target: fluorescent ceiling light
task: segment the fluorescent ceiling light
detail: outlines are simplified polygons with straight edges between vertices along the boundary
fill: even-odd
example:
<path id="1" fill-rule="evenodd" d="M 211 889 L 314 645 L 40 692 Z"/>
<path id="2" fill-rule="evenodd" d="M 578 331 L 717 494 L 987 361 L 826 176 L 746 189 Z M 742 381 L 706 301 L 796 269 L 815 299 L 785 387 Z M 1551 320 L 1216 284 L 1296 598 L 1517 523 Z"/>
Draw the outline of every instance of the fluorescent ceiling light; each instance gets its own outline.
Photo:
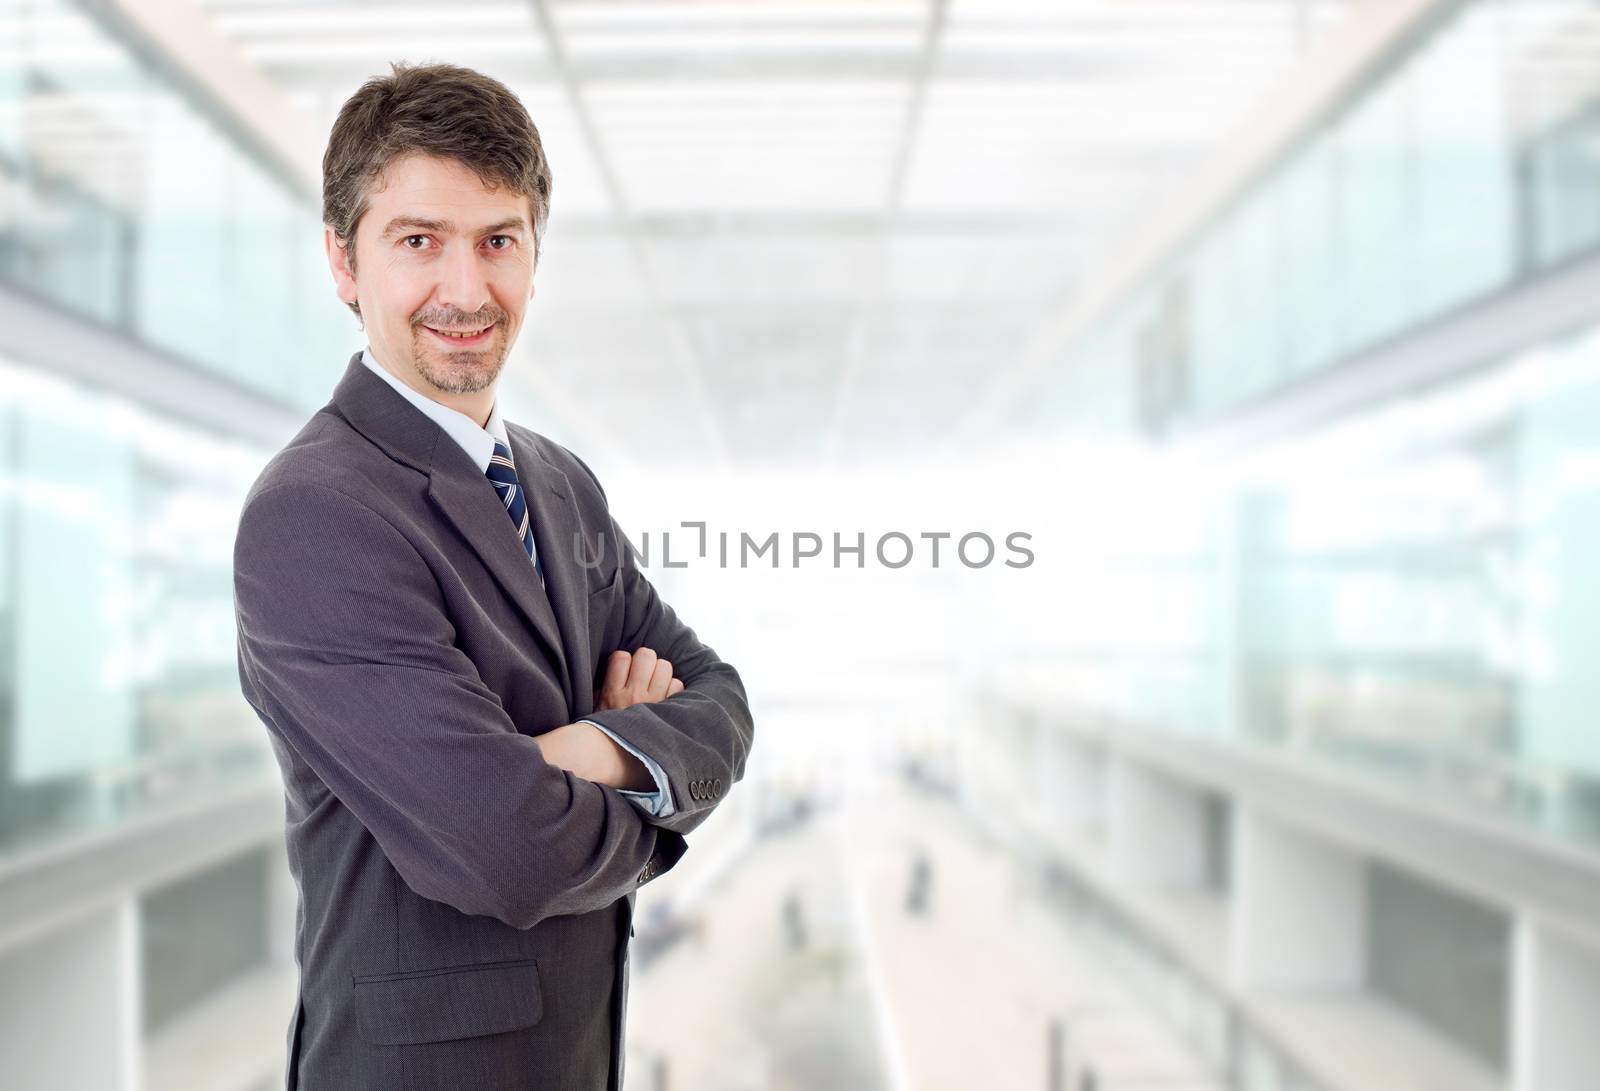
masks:
<path id="1" fill-rule="evenodd" d="M 311 35 L 342 31 L 368 33 L 377 28 L 387 32 L 414 30 L 435 30 L 453 32 L 476 30 L 509 30 L 535 34 L 532 6 L 524 1 L 486 4 L 308 6 L 289 10 L 246 10 L 212 13 L 214 25 L 231 37 L 246 39 L 252 35 L 294 34 Z"/>
<path id="2" fill-rule="evenodd" d="M 786 28 L 763 30 L 721 28 L 632 32 L 565 32 L 562 40 L 573 55 L 585 57 L 627 54 L 680 53 L 690 57 L 712 52 L 752 54 L 807 51 L 818 53 L 821 61 L 842 54 L 885 52 L 908 53 L 921 48 L 921 34 L 915 29 L 814 31 Z"/>
<path id="3" fill-rule="evenodd" d="M 254 61 L 269 63 L 287 63 L 311 60 L 398 59 L 406 57 L 425 57 L 450 56 L 468 64 L 485 57 L 531 59 L 542 58 L 547 51 L 543 39 L 532 34 L 504 36 L 461 35 L 457 36 L 433 35 L 420 32 L 411 36 L 363 37 L 317 41 L 290 38 L 240 42 L 240 49 Z"/>
<path id="4" fill-rule="evenodd" d="M 894 3 L 839 0 L 833 3 L 776 3 L 756 5 L 745 3 L 576 3 L 564 2 L 553 5 L 555 17 L 563 28 L 576 28 L 619 26 L 626 28 L 660 25 L 698 26 L 713 23 L 736 23 L 740 25 L 801 25 L 863 23 L 906 20 L 914 25 L 926 21 L 929 0 L 904 0 Z"/>

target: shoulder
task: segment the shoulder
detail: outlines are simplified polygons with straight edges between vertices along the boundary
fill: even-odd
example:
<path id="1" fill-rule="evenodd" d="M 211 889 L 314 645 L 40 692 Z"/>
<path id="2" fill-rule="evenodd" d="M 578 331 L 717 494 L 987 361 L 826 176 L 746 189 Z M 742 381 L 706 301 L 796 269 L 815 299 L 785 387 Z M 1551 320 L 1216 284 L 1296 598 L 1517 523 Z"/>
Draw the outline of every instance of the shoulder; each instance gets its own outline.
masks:
<path id="1" fill-rule="evenodd" d="M 343 603 L 361 602 L 373 606 L 434 601 L 438 583 L 416 541 L 402 531 L 386 507 L 374 506 L 335 475 L 302 471 L 265 476 L 251 491 L 241 512 L 231 551 L 235 607 L 259 618 L 281 617 L 283 611 L 306 613 L 329 596 Z"/>
<path id="2" fill-rule="evenodd" d="M 245 515 L 262 502 L 282 502 L 286 496 L 307 497 L 309 502 L 344 497 L 345 504 L 376 511 L 386 507 L 385 498 L 396 495 L 399 475 L 416 476 L 419 485 L 425 484 L 425 476 L 405 465 L 395 462 L 349 425 L 330 405 L 315 413 L 288 442 L 268 459 L 246 492 L 241 511 Z"/>
<path id="3" fill-rule="evenodd" d="M 382 455 L 335 413 L 325 408 L 313 416 L 288 443 L 266 462 L 246 492 L 240 511 L 236 549 L 249 541 L 279 537 L 289 527 L 309 539 L 353 532 L 384 537 L 398 533 L 385 511 L 385 498 L 394 483 L 382 479 L 396 471 L 413 472 Z"/>

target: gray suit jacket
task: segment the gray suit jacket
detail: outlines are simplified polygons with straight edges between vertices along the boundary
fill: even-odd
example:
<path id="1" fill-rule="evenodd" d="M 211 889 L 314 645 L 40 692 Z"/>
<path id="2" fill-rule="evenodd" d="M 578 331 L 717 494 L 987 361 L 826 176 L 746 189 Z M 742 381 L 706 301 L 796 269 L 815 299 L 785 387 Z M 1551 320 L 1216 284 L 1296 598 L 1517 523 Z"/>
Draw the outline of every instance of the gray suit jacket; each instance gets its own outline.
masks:
<path id="1" fill-rule="evenodd" d="M 241 690 L 266 726 L 284 779 L 289 864 L 300 893 L 295 936 L 301 988 L 288 1033 L 291 1091 L 596 1091 L 619 1088 L 634 891 L 677 864 L 693 831 L 742 776 L 754 731 L 741 679 L 660 600 L 609 514 L 604 492 L 584 462 L 543 435 L 507 422 L 513 458 L 526 493 L 548 589 L 543 588 L 492 485 L 455 441 L 363 365 L 355 353 L 330 400 L 266 466 L 247 494 L 234 547 L 234 586 Z M 661 763 L 677 812 L 655 819 L 620 793 L 544 762 L 533 736 L 579 718 L 591 718 Z M 646 646 L 668 659 L 687 688 L 664 701 L 595 713 L 592 699 L 609 652 Z"/>

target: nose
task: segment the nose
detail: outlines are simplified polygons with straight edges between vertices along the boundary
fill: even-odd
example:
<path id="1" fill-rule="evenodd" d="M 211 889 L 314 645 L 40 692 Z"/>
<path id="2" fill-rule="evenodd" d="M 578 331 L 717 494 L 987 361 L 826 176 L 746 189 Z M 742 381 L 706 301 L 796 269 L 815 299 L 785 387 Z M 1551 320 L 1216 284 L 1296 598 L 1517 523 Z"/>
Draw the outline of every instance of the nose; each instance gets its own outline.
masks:
<path id="1" fill-rule="evenodd" d="M 445 255 L 440 265 L 440 278 L 436 291 L 439 302 L 467 315 L 477 314 L 489 300 L 488 283 L 478 257 L 469 244 L 450 247 L 451 252 Z"/>

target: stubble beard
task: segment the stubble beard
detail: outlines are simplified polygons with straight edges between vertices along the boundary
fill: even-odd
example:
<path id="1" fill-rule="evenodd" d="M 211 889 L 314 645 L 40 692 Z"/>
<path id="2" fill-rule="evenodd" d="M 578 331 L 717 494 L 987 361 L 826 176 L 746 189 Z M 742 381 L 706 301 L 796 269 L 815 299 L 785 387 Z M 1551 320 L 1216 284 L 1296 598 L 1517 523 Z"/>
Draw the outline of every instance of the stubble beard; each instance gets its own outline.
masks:
<path id="1" fill-rule="evenodd" d="M 497 324 L 491 345 L 481 350 L 448 352 L 426 343 L 432 335 L 418 326 L 415 331 L 417 350 L 414 355 L 417 371 L 424 380 L 439 390 L 454 394 L 476 393 L 492 385 L 503 368 L 506 359 L 503 322 Z"/>

